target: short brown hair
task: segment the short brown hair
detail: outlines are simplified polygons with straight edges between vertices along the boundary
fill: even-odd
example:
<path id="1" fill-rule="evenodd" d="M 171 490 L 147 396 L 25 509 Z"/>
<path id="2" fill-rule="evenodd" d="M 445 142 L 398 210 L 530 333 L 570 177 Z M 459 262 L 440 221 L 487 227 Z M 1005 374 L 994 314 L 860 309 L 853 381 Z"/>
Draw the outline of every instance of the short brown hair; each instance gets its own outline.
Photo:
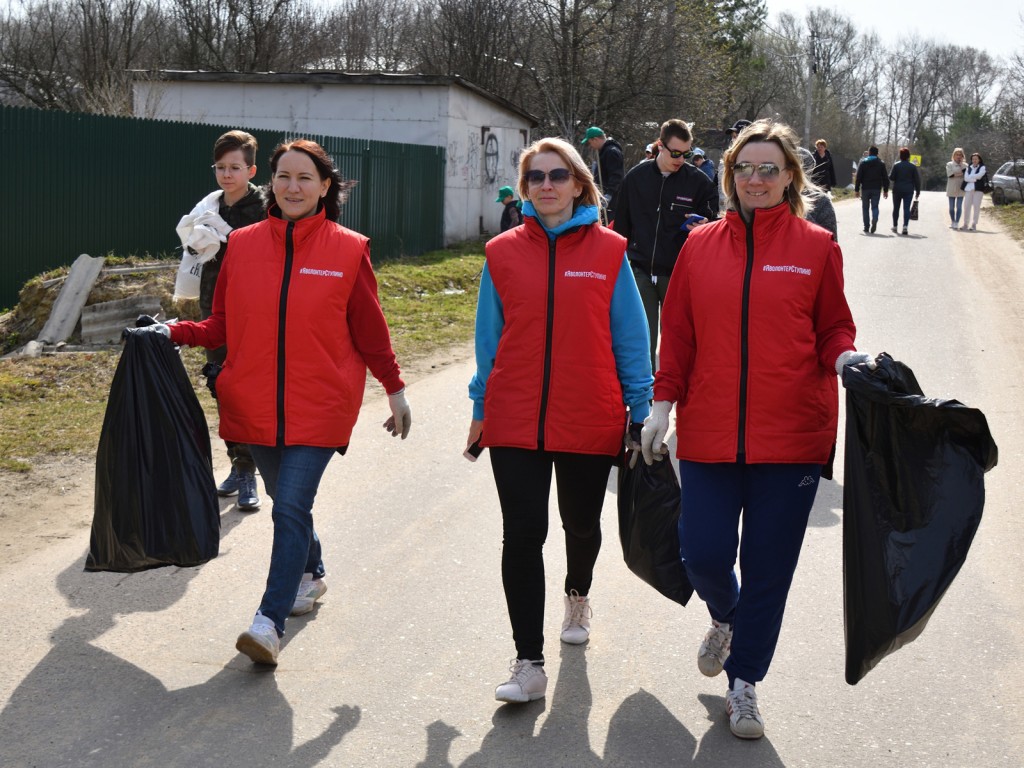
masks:
<path id="1" fill-rule="evenodd" d="M 909 160 L 910 155 L 910 151 L 908 147 L 901 147 L 899 150 L 899 157 L 901 161 Z"/>
<path id="2" fill-rule="evenodd" d="M 214 150 L 214 162 L 218 161 L 227 153 L 236 150 L 241 150 L 248 166 L 255 165 L 256 154 L 258 150 L 258 146 L 256 138 L 247 132 L 239 130 L 232 130 L 220 136 L 215 143 Z"/>
<path id="3" fill-rule="evenodd" d="M 662 124 L 660 130 L 660 144 L 667 147 L 667 142 L 673 138 L 677 138 L 684 142 L 692 141 L 692 135 L 689 125 L 681 119 L 669 119 Z"/>
<path id="4" fill-rule="evenodd" d="M 815 146 L 819 146 L 819 145 L 823 146 L 827 149 L 828 144 L 826 140 L 822 138 L 820 138 L 815 142 Z"/>

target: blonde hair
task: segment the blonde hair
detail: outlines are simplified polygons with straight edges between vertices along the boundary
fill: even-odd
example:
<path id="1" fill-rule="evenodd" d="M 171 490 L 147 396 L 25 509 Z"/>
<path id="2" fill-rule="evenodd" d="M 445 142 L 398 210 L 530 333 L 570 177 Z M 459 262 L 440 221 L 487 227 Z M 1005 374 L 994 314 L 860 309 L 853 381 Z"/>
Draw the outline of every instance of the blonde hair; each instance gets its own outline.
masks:
<path id="1" fill-rule="evenodd" d="M 966 158 L 966 155 L 962 147 L 956 147 L 953 151 L 951 158 L 951 162 L 956 162 L 956 154 L 959 153 L 962 157 Z"/>
<path id="2" fill-rule="evenodd" d="M 774 143 L 779 147 L 785 157 L 785 166 L 783 170 L 789 170 L 792 174 L 792 180 L 785 190 L 784 196 L 792 213 L 802 218 L 805 212 L 805 205 L 802 191 L 810 185 L 804 172 L 801 158 L 798 149 L 798 138 L 793 130 L 786 124 L 767 120 L 757 120 L 742 130 L 734 142 L 724 153 L 723 161 L 722 187 L 731 207 L 735 210 L 741 210 L 733 173 L 736 155 L 749 143 Z"/>
<path id="3" fill-rule="evenodd" d="M 821 138 L 817 140 L 816 139 L 815 146 L 822 145 L 826 147 L 827 149 L 828 145 L 828 144 L 826 140 L 822 138 Z"/>
<path id="4" fill-rule="evenodd" d="M 563 139 L 555 137 L 547 137 L 535 141 L 520 154 L 517 187 L 520 199 L 529 200 L 529 187 L 525 177 L 533 157 L 542 152 L 551 152 L 557 154 L 565 163 L 582 188 L 581 193 L 574 199 L 573 206 L 574 211 L 581 205 L 590 205 L 595 206 L 599 205 L 600 196 L 591 172 L 575 147 Z"/>

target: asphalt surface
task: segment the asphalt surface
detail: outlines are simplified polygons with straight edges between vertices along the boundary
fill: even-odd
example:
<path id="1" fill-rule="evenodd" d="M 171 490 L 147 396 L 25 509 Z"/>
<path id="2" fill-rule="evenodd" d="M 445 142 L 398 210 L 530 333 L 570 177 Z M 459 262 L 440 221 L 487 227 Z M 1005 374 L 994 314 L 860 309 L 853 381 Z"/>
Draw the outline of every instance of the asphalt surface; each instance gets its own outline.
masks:
<path id="1" fill-rule="evenodd" d="M 912 367 L 928 396 L 956 398 L 985 412 L 1000 450 L 1000 465 L 987 475 L 986 512 L 966 564 L 919 638 L 884 660 L 855 687 L 845 684 L 842 576 L 842 448 L 834 482 L 823 481 L 811 519 L 774 664 L 758 691 L 767 736 L 753 743 L 732 737 L 724 711 L 725 679 L 700 676 L 694 659 L 708 619 L 698 598 L 682 609 L 654 592 L 625 569 L 616 537 L 614 475 L 604 513 L 605 541 L 592 588 L 593 634 L 586 647 L 558 643 L 564 552 L 556 517 L 546 547 L 548 697 L 528 705 L 499 705 L 492 697 L 514 654 L 500 580 L 500 517 L 487 457 L 472 465 L 461 456 L 471 408 L 466 396 L 470 361 L 455 363 L 410 384 L 413 434 L 403 443 L 381 429 L 388 407 L 377 390 L 368 397 L 348 455 L 332 460 L 314 508 L 328 571 L 329 590 L 314 613 L 291 620 L 276 670 L 258 668 L 233 649 L 259 603 L 268 564 L 272 529 L 269 508 L 246 515 L 224 504 L 220 557 L 196 569 L 164 568 L 136 574 L 83 572 L 89 532 L 52 543 L 15 567 L 0 571 L 0 607 L 6 618 L 0 684 L 0 767 L 119 766 L 430 766 L 872 766 L 1024 766 L 1022 641 L 1020 471 L 1024 353 L 1024 254 L 983 215 L 979 233 L 950 232 L 941 193 L 925 193 L 910 237 L 890 235 L 886 200 L 879 235 L 862 235 L 858 201 L 837 205 L 847 287 L 863 351 L 886 351 Z"/>

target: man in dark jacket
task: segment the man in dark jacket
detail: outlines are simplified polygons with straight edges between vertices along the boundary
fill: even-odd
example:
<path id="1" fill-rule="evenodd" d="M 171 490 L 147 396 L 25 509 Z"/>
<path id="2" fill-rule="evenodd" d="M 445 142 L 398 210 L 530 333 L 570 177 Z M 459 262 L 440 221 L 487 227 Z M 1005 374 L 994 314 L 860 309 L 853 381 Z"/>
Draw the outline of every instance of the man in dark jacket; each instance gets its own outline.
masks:
<path id="1" fill-rule="evenodd" d="M 855 180 L 855 196 L 862 199 L 863 231 L 872 233 L 876 231 L 879 214 L 879 201 L 882 194 L 887 200 L 889 191 L 889 179 L 885 164 L 878 156 L 878 150 L 877 146 L 871 146 L 868 151 L 868 155 L 862 160 L 857 169 Z"/>
<path id="2" fill-rule="evenodd" d="M 812 156 L 814 161 L 811 177 L 813 183 L 824 190 L 829 191 L 836 186 L 836 175 L 831 155 L 827 148 L 827 141 L 819 138 L 815 143 L 815 151 Z"/>
<path id="3" fill-rule="evenodd" d="M 582 144 L 586 144 L 598 154 L 596 180 L 606 203 L 607 211 L 607 221 L 611 221 L 614 217 L 610 203 L 621 183 L 624 176 L 624 158 L 621 147 L 614 139 L 608 138 L 600 127 L 592 126 L 587 129 Z"/>
<path id="4" fill-rule="evenodd" d="M 650 332 L 652 369 L 657 371 L 656 358 L 660 310 L 677 257 L 690 231 L 696 227 L 717 218 L 718 203 L 717 190 L 705 173 L 686 162 L 692 156 L 691 147 L 693 140 L 687 123 L 673 118 L 662 125 L 660 138 L 661 150 L 653 160 L 645 161 L 634 167 L 624 178 L 612 202 L 615 211 L 614 230 L 627 238 L 627 253 L 643 302 Z M 691 215 L 703 217 L 704 221 L 686 223 Z"/>
<path id="5" fill-rule="evenodd" d="M 522 223 L 522 216 L 520 211 L 518 202 L 514 199 L 514 189 L 510 186 L 504 186 L 499 189 L 497 198 L 495 202 L 503 203 L 504 208 L 500 220 L 500 232 L 504 232 Z"/>

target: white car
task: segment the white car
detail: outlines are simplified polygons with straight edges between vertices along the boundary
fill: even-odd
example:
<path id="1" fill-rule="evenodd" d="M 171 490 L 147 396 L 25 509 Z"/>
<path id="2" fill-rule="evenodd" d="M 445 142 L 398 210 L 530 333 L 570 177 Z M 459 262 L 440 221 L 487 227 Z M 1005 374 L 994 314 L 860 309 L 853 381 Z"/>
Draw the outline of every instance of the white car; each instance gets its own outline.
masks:
<path id="1" fill-rule="evenodd" d="M 1007 204 L 1013 202 L 1024 202 L 1024 159 L 1004 163 L 991 178 L 993 204 L 998 205 Z"/>

